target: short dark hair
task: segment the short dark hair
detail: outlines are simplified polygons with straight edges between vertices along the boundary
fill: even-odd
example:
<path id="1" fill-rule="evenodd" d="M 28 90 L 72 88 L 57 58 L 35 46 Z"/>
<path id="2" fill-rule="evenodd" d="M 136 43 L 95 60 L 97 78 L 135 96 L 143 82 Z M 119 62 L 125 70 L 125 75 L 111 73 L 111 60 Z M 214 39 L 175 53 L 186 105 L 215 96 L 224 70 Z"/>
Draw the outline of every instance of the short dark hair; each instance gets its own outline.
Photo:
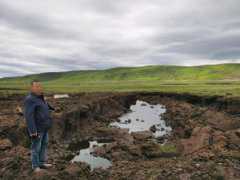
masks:
<path id="1" fill-rule="evenodd" d="M 31 84 L 32 87 L 34 83 L 36 83 L 41 82 L 37 79 L 33 79 L 30 84 Z"/>

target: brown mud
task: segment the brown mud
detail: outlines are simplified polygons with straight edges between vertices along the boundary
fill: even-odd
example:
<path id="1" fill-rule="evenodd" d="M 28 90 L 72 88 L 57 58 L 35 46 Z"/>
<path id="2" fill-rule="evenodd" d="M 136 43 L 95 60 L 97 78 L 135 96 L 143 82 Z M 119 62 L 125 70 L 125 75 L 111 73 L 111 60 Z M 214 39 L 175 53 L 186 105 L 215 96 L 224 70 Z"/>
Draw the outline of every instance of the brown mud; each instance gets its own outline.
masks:
<path id="1" fill-rule="evenodd" d="M 53 127 L 49 132 L 49 162 L 54 164 L 53 168 L 45 171 L 39 175 L 34 174 L 31 169 L 30 154 L 30 143 L 26 133 L 26 127 L 24 119 L 19 112 L 23 102 L 24 97 L 19 95 L 4 96 L 0 97 L 0 179 L 6 180 L 19 179 L 23 180 L 34 179 L 73 179 L 104 179 L 139 180 L 144 179 L 155 180 L 187 180 L 214 179 L 218 180 L 223 179 L 229 180 L 240 179 L 240 99 L 236 98 L 214 97 L 203 97 L 186 94 L 146 93 L 83 93 L 79 94 L 71 94 L 70 98 L 60 99 L 54 99 L 49 95 L 46 100 L 57 109 L 52 114 L 54 121 Z M 161 104 L 165 106 L 167 110 L 162 117 L 173 129 L 170 135 L 153 140 L 151 131 L 137 132 L 130 134 L 126 130 L 109 127 L 110 123 L 116 121 L 118 117 L 127 112 L 130 106 L 136 102 L 136 100 L 142 100 L 152 104 Z M 70 162 L 80 149 L 88 146 L 88 140 L 97 140 L 103 142 L 108 142 L 108 144 L 101 147 L 95 147 L 94 154 L 108 159 L 112 162 L 112 166 L 105 170 L 100 168 L 91 171 L 88 164 L 78 162 L 72 163 Z M 165 141 L 164 145 L 160 144 Z"/>

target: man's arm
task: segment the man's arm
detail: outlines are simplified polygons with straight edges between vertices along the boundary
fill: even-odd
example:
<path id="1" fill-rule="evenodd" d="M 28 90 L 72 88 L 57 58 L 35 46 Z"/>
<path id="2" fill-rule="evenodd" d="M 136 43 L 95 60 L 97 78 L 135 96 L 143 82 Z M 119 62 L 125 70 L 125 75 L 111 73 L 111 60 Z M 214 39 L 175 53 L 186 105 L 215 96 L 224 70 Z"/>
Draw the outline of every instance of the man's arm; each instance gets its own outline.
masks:
<path id="1" fill-rule="evenodd" d="M 53 107 L 47 102 L 47 104 L 49 108 L 49 110 L 55 111 L 55 108 Z"/>
<path id="2" fill-rule="evenodd" d="M 34 113 L 37 105 L 34 101 L 30 100 L 26 100 L 24 104 L 25 110 L 24 114 L 27 124 L 27 126 L 31 137 L 32 136 L 37 135 L 37 129 L 36 127 Z"/>

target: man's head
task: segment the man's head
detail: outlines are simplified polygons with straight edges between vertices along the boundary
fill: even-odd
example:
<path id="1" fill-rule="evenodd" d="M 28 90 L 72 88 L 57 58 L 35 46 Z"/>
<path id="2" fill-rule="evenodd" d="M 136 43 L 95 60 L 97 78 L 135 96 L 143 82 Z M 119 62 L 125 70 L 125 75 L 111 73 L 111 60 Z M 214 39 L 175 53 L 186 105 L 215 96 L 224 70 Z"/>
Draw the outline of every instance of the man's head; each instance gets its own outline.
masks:
<path id="1" fill-rule="evenodd" d="M 37 95 L 42 95 L 43 93 L 43 89 L 39 80 L 34 80 L 32 81 L 31 82 L 31 92 L 35 93 Z"/>

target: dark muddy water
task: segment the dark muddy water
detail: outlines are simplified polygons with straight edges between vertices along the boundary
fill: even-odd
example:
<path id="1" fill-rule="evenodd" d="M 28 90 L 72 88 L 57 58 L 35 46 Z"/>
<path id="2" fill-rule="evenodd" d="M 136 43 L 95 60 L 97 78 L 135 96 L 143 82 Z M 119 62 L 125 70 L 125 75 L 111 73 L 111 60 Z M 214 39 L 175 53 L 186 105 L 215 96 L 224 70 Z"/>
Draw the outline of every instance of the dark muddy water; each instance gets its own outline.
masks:
<path id="1" fill-rule="evenodd" d="M 131 111 L 119 117 L 119 122 L 114 122 L 110 124 L 110 126 L 129 129 L 129 133 L 134 132 L 150 130 L 151 127 L 154 126 L 154 133 L 153 133 L 155 137 L 159 137 L 168 134 L 172 129 L 171 127 L 166 125 L 165 121 L 161 118 L 161 114 L 165 113 L 166 110 L 164 106 L 159 104 L 155 105 L 152 105 L 148 103 L 143 101 L 137 100 L 135 105 L 132 105 L 130 108 Z"/>
<path id="2" fill-rule="evenodd" d="M 72 162 L 84 162 L 90 165 L 91 170 L 92 170 L 96 168 L 101 168 L 106 169 L 112 165 L 111 161 L 108 160 L 104 158 L 100 157 L 93 156 L 92 154 L 94 146 L 102 146 L 108 143 L 99 143 L 96 141 L 90 141 L 89 143 L 89 147 L 85 149 L 81 149 L 79 155 L 75 156 L 72 160 Z"/>

